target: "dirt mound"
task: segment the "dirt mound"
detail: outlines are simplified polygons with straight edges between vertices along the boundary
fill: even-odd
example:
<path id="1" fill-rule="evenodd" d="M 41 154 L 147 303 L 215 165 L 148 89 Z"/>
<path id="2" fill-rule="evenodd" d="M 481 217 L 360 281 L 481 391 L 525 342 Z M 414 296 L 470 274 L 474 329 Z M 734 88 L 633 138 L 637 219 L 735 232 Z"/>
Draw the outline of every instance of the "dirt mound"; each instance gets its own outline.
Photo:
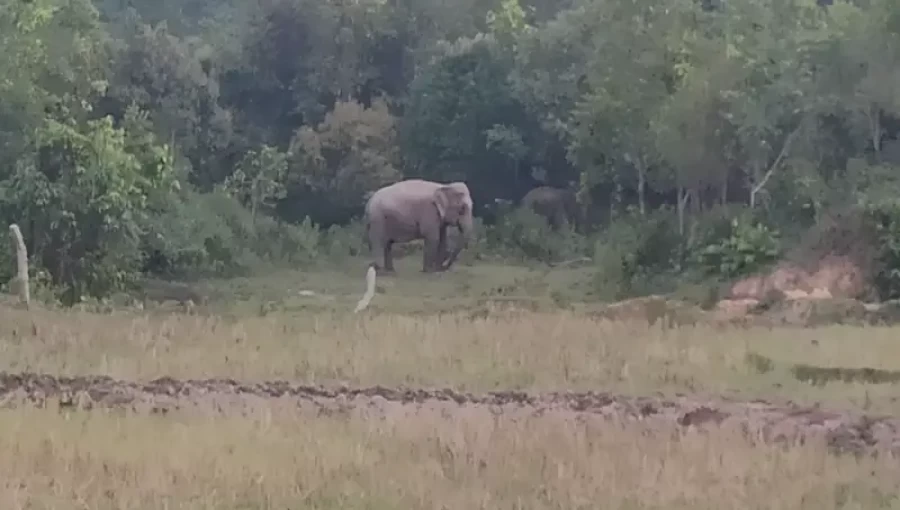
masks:
<path id="1" fill-rule="evenodd" d="M 750 276 L 733 284 L 726 295 L 727 299 L 754 299 L 761 300 L 775 292 L 791 299 L 804 298 L 829 298 L 833 297 L 854 299 L 866 296 L 870 292 L 869 273 L 847 255 L 827 255 L 815 265 L 811 270 L 792 262 L 782 262 L 769 273 Z"/>
<path id="2" fill-rule="evenodd" d="M 683 301 L 669 298 L 659 295 L 651 295 L 626 300 L 606 305 L 595 305 L 579 310 L 595 318 L 618 321 L 646 321 L 652 325 L 661 320 L 665 324 L 675 326 L 680 325 L 695 324 L 703 319 L 704 313 L 700 308 Z"/>
<path id="3" fill-rule="evenodd" d="M 724 297 L 728 299 L 753 299 L 762 300 L 773 293 L 784 295 L 791 299 L 808 297 L 817 298 L 839 298 L 862 299 L 872 295 L 872 281 L 876 266 L 874 236 L 860 211 L 851 210 L 833 214 L 823 219 L 817 227 L 809 231 L 797 246 L 787 254 L 785 258 L 771 270 L 742 279 L 734 283 Z"/>
<path id="4" fill-rule="evenodd" d="M 855 299 L 822 297 L 814 295 L 797 297 L 789 295 L 781 295 L 772 300 L 771 293 L 766 300 L 747 299 L 723 300 L 717 303 L 711 314 L 711 322 L 739 325 L 772 327 L 781 326 L 814 327 L 835 324 L 860 325 L 892 325 L 900 323 L 900 302 L 892 301 L 881 303 L 864 303 Z"/>
<path id="5" fill-rule="evenodd" d="M 863 324 L 869 322 L 870 315 L 864 304 L 852 299 L 834 298 L 836 299 L 791 299 L 779 301 L 773 304 L 763 314 L 764 318 L 772 325 L 796 325 L 808 327 L 812 327 L 833 324 Z"/>
<path id="6" fill-rule="evenodd" d="M 672 399 L 660 397 L 625 397 L 602 392 L 554 392 L 538 394 L 510 391 L 477 395 L 446 389 L 374 388 L 332 388 L 298 385 L 282 381 L 243 383 L 228 379 L 190 380 L 160 379 L 144 383 L 115 380 L 108 377 L 59 377 L 26 373 L 14 374 L 0 372 L 0 401 L 3 407 L 30 404 L 43 407 L 54 402 L 62 409 L 123 408 L 137 412 L 164 413 L 175 410 L 191 410 L 212 413 L 245 413 L 258 407 L 279 403 L 315 413 L 356 413 L 372 419 L 400 419 L 427 414 L 438 416 L 448 413 L 483 413 L 488 416 L 503 412 L 511 417 L 550 413 L 575 413 L 579 419 L 628 421 L 632 420 L 685 427 L 735 426 L 747 434 L 775 442 L 804 441 L 815 437 L 823 438 L 835 451 L 861 453 L 888 451 L 900 455 L 900 418 L 869 416 L 847 412 L 833 412 L 786 403 L 780 405 L 761 401 L 743 402 L 719 398 L 705 399 L 683 396 Z"/>

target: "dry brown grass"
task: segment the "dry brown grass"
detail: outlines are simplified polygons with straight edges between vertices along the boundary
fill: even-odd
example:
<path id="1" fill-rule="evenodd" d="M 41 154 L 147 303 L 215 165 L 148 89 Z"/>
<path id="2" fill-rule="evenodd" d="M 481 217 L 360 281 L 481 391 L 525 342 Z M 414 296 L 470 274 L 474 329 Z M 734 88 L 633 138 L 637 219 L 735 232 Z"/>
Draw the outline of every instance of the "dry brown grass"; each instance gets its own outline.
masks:
<path id="1" fill-rule="evenodd" d="M 783 448 L 758 443 L 733 431 L 721 429 L 709 434 L 643 428 L 639 425 L 582 423 L 560 414 L 513 420 L 500 416 L 493 420 L 456 415 L 389 422 L 345 417 L 300 418 L 283 409 L 243 418 L 151 417 L 99 412 L 66 414 L 47 410 L 0 411 L 0 507 L 10 510 L 56 508 L 125 509 L 204 509 L 321 508 L 325 509 L 620 508 L 700 509 L 747 508 L 825 510 L 839 508 L 897 508 L 900 485 L 898 460 L 830 456 L 820 442 Z"/>
<path id="2" fill-rule="evenodd" d="M 898 384 L 831 383 L 820 388 L 793 379 L 788 370 L 789 363 L 803 362 L 811 365 L 900 369 L 900 328 L 865 328 L 842 326 L 814 329 L 719 329 L 703 326 L 669 329 L 637 323 L 597 321 L 567 313 L 529 313 L 474 319 L 464 314 L 424 317 L 386 315 L 366 316 L 320 313 L 292 316 L 280 314 L 236 320 L 181 315 L 151 316 L 121 313 L 106 315 L 79 312 L 39 311 L 31 313 L 3 308 L 0 312 L 0 370 L 33 371 L 63 375 L 104 374 L 123 379 L 231 377 L 246 380 L 286 379 L 314 383 L 450 386 L 471 391 L 502 389 L 548 390 L 557 389 L 589 389 L 644 394 L 652 391 L 729 393 L 823 401 L 834 407 L 850 406 L 899 413 Z M 775 370 L 761 374 L 745 359 L 750 351 L 775 360 Z"/>
<path id="3" fill-rule="evenodd" d="M 494 417 L 468 411 L 388 413 L 383 420 L 356 414 L 315 417 L 274 401 L 252 409 L 250 416 L 142 416 L 97 410 L 70 414 L 38 409 L 0 410 L 0 508 L 178 509 L 351 508 L 566 508 L 765 509 L 898 508 L 898 460 L 833 456 L 820 441 L 783 448 L 766 445 L 728 428 L 700 434 L 636 422 L 623 425 L 551 410 L 540 416 L 524 413 Z M 467 313 L 424 316 L 349 313 L 364 287 L 360 279 L 329 281 L 328 293 L 341 296 L 299 312 L 309 298 L 297 298 L 267 316 L 217 317 L 0 309 L 0 370 L 45 372 L 60 375 L 104 374 L 123 379 L 230 377 L 245 380 L 285 379 L 313 383 L 449 386 L 471 391 L 585 389 L 644 394 L 654 391 L 728 393 L 826 402 L 829 407 L 864 407 L 899 414 L 898 384 L 831 383 L 818 388 L 792 379 L 788 364 L 900 369 L 900 328 L 719 329 L 703 325 L 670 329 L 633 322 L 597 321 L 568 312 L 526 313 L 477 318 Z M 475 268 L 449 282 L 416 275 L 387 282 L 388 294 L 374 297 L 376 310 L 419 311 L 436 307 L 464 308 L 482 294 L 495 284 L 482 276 L 487 269 Z M 776 368 L 763 374 L 745 360 L 750 352 L 772 358 Z M 319 286 L 313 276 L 272 291 L 273 296 Z"/>

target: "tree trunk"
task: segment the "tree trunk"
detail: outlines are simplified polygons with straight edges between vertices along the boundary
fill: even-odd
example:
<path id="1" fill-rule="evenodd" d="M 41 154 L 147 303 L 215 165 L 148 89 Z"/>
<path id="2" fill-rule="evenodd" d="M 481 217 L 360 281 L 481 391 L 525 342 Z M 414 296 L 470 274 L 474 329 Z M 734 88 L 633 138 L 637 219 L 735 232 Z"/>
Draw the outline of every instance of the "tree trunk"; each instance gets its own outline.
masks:
<path id="1" fill-rule="evenodd" d="M 640 213 L 643 217 L 645 214 L 645 191 L 646 181 L 645 168 L 643 162 L 637 164 L 638 177 L 637 194 L 638 192 L 639 210 Z"/>
<path id="2" fill-rule="evenodd" d="M 9 228 L 16 254 L 17 265 L 16 290 L 22 303 L 26 309 L 30 309 L 30 294 L 28 270 L 27 251 L 21 232 L 17 224 L 11 224 Z"/>
<path id="3" fill-rule="evenodd" d="M 724 207 L 727 203 L 728 183 L 728 178 L 729 176 L 727 170 L 725 172 L 725 176 L 720 187 L 720 205 Z"/>
<path id="4" fill-rule="evenodd" d="M 800 131 L 801 125 L 794 129 L 784 140 L 781 150 L 764 175 L 761 175 L 761 165 L 758 161 L 754 161 L 753 166 L 753 181 L 750 186 L 750 207 L 754 209 L 756 202 L 756 196 L 765 186 L 776 170 L 788 153 L 792 143 L 796 136 Z"/>
<path id="5" fill-rule="evenodd" d="M 877 105 L 871 104 L 868 112 L 868 115 L 873 146 L 876 157 L 876 161 L 881 162 L 881 145 L 880 141 L 881 135 L 880 109 Z"/>
<path id="6" fill-rule="evenodd" d="M 761 180 L 760 175 L 759 163 L 755 161 L 752 163 L 753 167 L 753 176 L 752 181 L 750 185 L 749 202 L 749 206 L 751 209 L 755 208 L 756 202 L 756 195 L 759 190 L 757 183 Z"/>
<path id="7" fill-rule="evenodd" d="M 610 217 L 611 221 L 615 217 L 620 205 L 622 198 L 623 187 L 617 174 L 614 174 L 613 177 L 614 185 L 614 189 L 611 194 L 610 199 Z"/>
<path id="8" fill-rule="evenodd" d="M 687 204 L 690 197 L 690 191 L 683 186 L 679 186 L 677 194 L 677 205 L 678 223 L 679 235 L 683 237 L 685 228 L 685 213 Z"/>

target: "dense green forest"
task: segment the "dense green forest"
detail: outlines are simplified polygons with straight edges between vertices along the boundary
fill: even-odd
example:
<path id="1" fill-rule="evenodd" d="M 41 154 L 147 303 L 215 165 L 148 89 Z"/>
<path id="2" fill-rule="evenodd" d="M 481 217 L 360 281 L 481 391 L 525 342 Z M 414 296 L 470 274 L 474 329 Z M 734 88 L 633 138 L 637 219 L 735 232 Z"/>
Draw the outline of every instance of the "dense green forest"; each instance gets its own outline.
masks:
<path id="1" fill-rule="evenodd" d="M 368 192 L 402 178 L 467 181 L 481 220 L 473 252 L 545 260 L 587 255 L 596 259 L 600 282 L 628 282 L 626 294 L 643 275 L 685 274 L 687 270 L 728 278 L 777 258 L 803 233 L 836 211 L 860 209 L 877 229 L 882 298 L 900 293 L 900 178 L 900 9 L 893 0 L 671 0 L 0 0 L 0 215 L 23 229 L 35 273 L 69 302 L 121 289 L 142 273 L 189 276 L 238 274 L 262 263 L 301 266 L 321 257 L 354 256 L 365 247 L 358 221 Z M 593 223 L 586 232 L 549 233 L 528 214 L 499 215 L 496 198 L 514 201 L 541 184 L 575 188 Z"/>

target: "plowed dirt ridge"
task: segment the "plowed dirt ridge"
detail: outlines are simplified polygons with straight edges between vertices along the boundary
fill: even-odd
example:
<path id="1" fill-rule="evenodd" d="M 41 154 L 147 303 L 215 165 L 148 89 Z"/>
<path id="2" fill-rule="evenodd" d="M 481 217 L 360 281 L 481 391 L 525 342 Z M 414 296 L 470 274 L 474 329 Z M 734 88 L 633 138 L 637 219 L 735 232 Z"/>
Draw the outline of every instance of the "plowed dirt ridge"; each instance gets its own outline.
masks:
<path id="1" fill-rule="evenodd" d="M 229 379 L 183 380 L 163 378 L 147 382 L 122 381 L 103 376 L 59 377 L 41 374 L 0 372 L 0 407 L 9 408 L 24 404 L 42 407 L 54 401 L 62 409 L 120 408 L 143 413 L 166 413 L 176 410 L 197 410 L 205 412 L 248 414 L 263 406 L 286 405 L 316 414 L 357 413 L 372 419 L 405 419 L 430 413 L 445 417 L 454 413 L 508 414 L 514 419 L 550 413 L 565 414 L 576 420 L 611 420 L 626 423 L 637 421 L 652 424 L 704 428 L 734 425 L 748 434 L 771 442 L 804 441 L 816 436 L 824 438 L 835 451 L 861 454 L 891 452 L 900 456 L 900 417 L 874 416 L 844 411 L 831 411 L 791 404 L 775 404 L 763 401 L 741 401 L 722 398 L 700 399 L 696 396 L 660 397 L 629 397 L 600 392 L 553 392 L 534 394 L 512 391 L 476 395 L 447 389 L 421 389 L 376 387 L 360 388 L 309 386 L 280 381 L 244 383 Z"/>

